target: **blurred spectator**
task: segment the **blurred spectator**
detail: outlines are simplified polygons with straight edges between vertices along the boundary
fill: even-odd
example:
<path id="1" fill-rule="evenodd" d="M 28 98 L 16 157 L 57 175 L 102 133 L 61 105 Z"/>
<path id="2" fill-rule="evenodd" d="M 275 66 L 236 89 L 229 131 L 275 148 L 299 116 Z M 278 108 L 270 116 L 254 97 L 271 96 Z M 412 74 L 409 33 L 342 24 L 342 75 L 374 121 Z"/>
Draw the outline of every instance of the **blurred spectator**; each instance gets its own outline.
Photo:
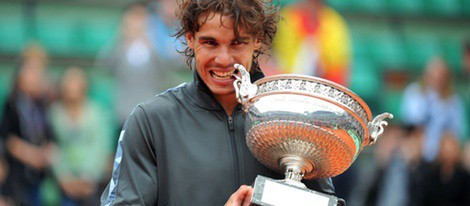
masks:
<path id="1" fill-rule="evenodd" d="M 11 92 L 6 103 L 3 108 L 4 112 L 3 120 L 0 127 L 0 137 L 5 146 L 6 165 L 8 169 L 3 192 L 8 201 L 15 205 L 37 205 L 41 202 L 39 192 L 40 184 L 50 163 L 49 156 L 52 147 L 51 138 L 51 132 L 46 115 L 46 106 L 47 102 L 44 97 L 45 91 L 45 73 L 47 61 L 47 56 L 40 46 L 30 46 L 24 53 L 15 74 L 14 81 Z"/>
<path id="2" fill-rule="evenodd" d="M 391 125 L 384 132 L 380 139 L 374 146 L 374 157 L 370 163 L 374 169 L 370 174 L 369 178 L 362 179 L 367 186 L 363 188 L 360 194 L 364 196 L 363 198 L 359 198 L 360 203 L 357 205 L 375 206 L 377 201 L 378 195 L 384 178 L 384 174 L 386 170 L 392 159 L 394 152 L 398 146 L 398 137 L 402 132 L 399 127 Z"/>
<path id="3" fill-rule="evenodd" d="M 462 137 L 464 130 L 463 124 L 465 111 L 462 101 L 459 95 L 454 91 L 451 73 L 445 61 L 438 57 L 434 57 L 428 64 L 420 81 L 411 84 L 405 89 L 402 102 L 402 118 L 405 123 L 416 125 L 424 125 L 425 135 L 423 141 L 423 156 L 425 161 L 430 162 L 436 158 L 438 151 L 440 140 L 444 131 L 449 130 L 457 137 Z"/>
<path id="4" fill-rule="evenodd" d="M 415 205 L 414 199 L 417 197 L 417 189 L 422 185 L 422 180 L 420 176 L 421 164 L 421 155 L 420 150 L 423 133 L 422 128 L 411 126 L 407 126 L 404 133 L 397 137 L 399 142 L 397 149 L 393 153 L 392 159 L 385 173 L 382 188 L 378 195 L 377 205 L 384 206 L 403 205 L 407 205 L 411 206 Z"/>
<path id="5" fill-rule="evenodd" d="M 464 168 L 468 171 L 466 172 L 470 174 L 470 141 L 467 141 L 465 145 L 464 146 L 462 162 L 464 167 Z"/>
<path id="6" fill-rule="evenodd" d="M 5 146 L 1 145 L 1 140 L 0 143 L 0 180 L 0 206 L 5 206 L 6 204 L 6 203 L 2 194 L 3 194 L 2 189 L 3 184 L 4 184 L 7 173 L 8 170 L 7 165 L 4 159 L 4 154 L 5 156 L 3 149 L 4 151 L 4 147 Z"/>
<path id="7" fill-rule="evenodd" d="M 468 80 L 470 80 L 470 39 L 464 43 L 463 60 L 463 70 L 464 74 L 467 79 Z M 470 93 L 470 88 L 468 88 L 468 92 Z M 468 81 L 466 82 L 469 83 L 470 81 Z"/>
<path id="8" fill-rule="evenodd" d="M 420 160 L 421 156 L 420 150 L 422 137 L 423 133 L 422 128 L 416 127 L 410 125 L 403 128 L 395 127 L 388 128 L 387 132 L 383 136 L 375 149 L 377 161 L 377 169 L 368 190 L 367 189 L 364 205 L 369 206 L 391 206 L 400 205 L 404 206 L 409 205 L 415 205 L 415 200 L 418 195 L 416 191 L 420 187 L 422 180 L 420 177 L 420 172 L 422 165 Z"/>
<path id="9" fill-rule="evenodd" d="M 99 205 L 98 188 L 100 181 L 104 181 L 106 168 L 111 152 L 109 150 L 111 142 L 111 132 L 107 122 L 99 107 L 87 98 L 87 81 L 84 72 L 79 68 L 71 67 L 66 70 L 61 81 L 60 88 L 60 100 L 52 105 L 50 116 L 53 130 L 56 136 L 58 148 L 57 158 L 54 162 L 53 169 L 54 173 L 57 178 L 63 193 L 62 205 Z"/>
<path id="10" fill-rule="evenodd" d="M 454 136 L 452 132 L 445 132 L 440 143 L 439 153 L 436 161 L 432 163 L 423 175 L 426 181 L 424 181 L 423 186 L 419 191 L 423 193 L 421 197 L 421 203 L 415 205 L 430 206 L 457 205 L 470 205 L 470 179 L 469 174 L 465 171 L 460 162 L 461 152 L 461 148 L 458 139 Z"/>
<path id="11" fill-rule="evenodd" d="M 122 125 L 134 107 L 139 103 L 157 94 L 168 87 L 166 72 L 166 65 L 158 56 L 147 33 L 148 19 L 147 5 L 143 3 L 138 2 L 130 5 L 125 9 L 121 23 L 120 34 L 116 43 L 110 53 L 98 59 L 98 67 L 102 67 L 111 73 L 116 79 L 116 88 L 117 92 L 116 107 L 119 120 Z"/>
<path id="12" fill-rule="evenodd" d="M 193 77 L 193 72 L 189 70 L 185 62 L 184 56 L 179 53 L 179 51 L 183 51 L 183 43 L 172 36 L 176 33 L 176 27 L 178 19 L 176 17 L 176 10 L 178 6 L 177 1 L 173 0 L 152 0 L 149 5 L 149 20 L 147 25 L 148 27 L 147 32 L 158 57 L 164 64 L 159 67 L 158 69 L 164 70 L 167 77 L 167 87 L 174 86 L 183 82 L 191 81 Z"/>
<path id="13" fill-rule="evenodd" d="M 176 40 L 172 35 L 176 32 L 176 14 L 177 2 L 173 0 L 155 0 L 150 3 L 149 7 L 149 11 L 148 32 L 152 43 L 155 49 L 158 56 L 166 60 L 177 62 L 184 62 L 183 57 L 177 51 L 177 49 L 181 50 L 181 42 Z"/>
<path id="14" fill-rule="evenodd" d="M 313 75 L 325 78 L 344 85 L 348 84 L 350 61 L 350 38 L 347 25 L 343 18 L 336 11 L 324 4 L 323 0 L 303 0 L 288 6 L 282 10 L 281 16 L 286 19 L 280 21 L 277 35 L 273 45 L 274 56 L 279 72 L 286 73 L 300 73 L 309 75 Z"/>
<path id="15" fill-rule="evenodd" d="M 6 203 L 4 202 L 3 193 L 3 189 L 2 187 L 5 181 L 7 175 L 8 170 L 8 166 L 6 162 L 5 161 L 5 149 L 6 149 L 4 144 L 3 137 L 0 136 L 0 206 L 4 206 Z M 3 118 L 0 118 L 0 121 L 2 121 Z M 1 125 L 2 123 L 3 122 L 0 122 Z"/>
<path id="16" fill-rule="evenodd" d="M 466 123 L 466 141 L 470 140 L 470 39 L 469 39 L 464 43 L 463 60 L 463 74 L 461 78 L 461 84 L 462 91 L 461 93 L 463 97 L 465 104 L 465 108 L 467 108 L 466 119 L 465 117 Z"/>

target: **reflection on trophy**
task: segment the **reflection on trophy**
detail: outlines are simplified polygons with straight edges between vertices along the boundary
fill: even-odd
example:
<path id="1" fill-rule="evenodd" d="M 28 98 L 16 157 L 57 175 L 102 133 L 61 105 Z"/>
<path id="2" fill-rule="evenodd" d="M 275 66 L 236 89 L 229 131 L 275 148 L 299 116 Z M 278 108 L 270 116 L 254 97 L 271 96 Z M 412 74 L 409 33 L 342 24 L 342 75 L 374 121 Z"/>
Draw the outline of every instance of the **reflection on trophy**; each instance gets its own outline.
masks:
<path id="1" fill-rule="evenodd" d="M 383 127 L 387 125 L 385 118 L 394 118 L 390 113 L 384 113 L 372 119 L 371 111 L 364 101 L 350 90 L 338 84 L 319 78 L 302 75 L 275 75 L 261 79 L 252 84 L 250 80 L 250 75 L 242 65 L 235 64 L 241 75 L 234 83 L 238 101 L 243 105 L 246 116 L 247 145 L 254 156 L 263 164 L 269 168 L 280 173 L 285 173 L 285 180 L 275 180 L 262 176 L 258 176 L 255 181 L 252 203 L 258 205 L 317 205 L 324 206 L 337 205 L 338 198 L 308 189 L 300 180 L 307 179 L 333 177 L 344 172 L 354 161 L 364 147 L 373 144 L 383 132 Z"/>

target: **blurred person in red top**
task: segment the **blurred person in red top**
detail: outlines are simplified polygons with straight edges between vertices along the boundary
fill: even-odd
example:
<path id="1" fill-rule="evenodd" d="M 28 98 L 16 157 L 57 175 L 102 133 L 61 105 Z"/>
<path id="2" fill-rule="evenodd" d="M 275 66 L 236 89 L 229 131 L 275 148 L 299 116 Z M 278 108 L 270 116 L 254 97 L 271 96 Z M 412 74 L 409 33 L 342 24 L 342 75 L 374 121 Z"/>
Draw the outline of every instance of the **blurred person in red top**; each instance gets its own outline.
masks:
<path id="1" fill-rule="evenodd" d="M 302 0 L 285 7 L 281 12 L 281 16 L 285 20 L 279 22 L 278 33 L 274 41 L 273 46 L 274 60 L 280 73 L 298 73 L 317 76 L 330 80 L 343 85 L 348 85 L 351 54 L 349 30 L 347 25 L 342 16 L 329 6 L 325 4 L 323 0 Z"/>
<path id="2" fill-rule="evenodd" d="M 49 154 L 52 148 L 51 137 L 52 135 L 46 115 L 46 110 L 47 102 L 45 98 L 46 84 L 45 73 L 47 62 L 47 55 L 40 46 L 34 45 L 26 49 L 16 71 L 11 92 L 6 103 L 3 107 L 3 116 L 0 128 L 0 134 L 1 140 L 5 146 L 5 157 L 8 168 L 6 180 L 2 191 L 8 201 L 15 205 L 40 205 L 39 187 L 46 170 L 50 165 Z"/>

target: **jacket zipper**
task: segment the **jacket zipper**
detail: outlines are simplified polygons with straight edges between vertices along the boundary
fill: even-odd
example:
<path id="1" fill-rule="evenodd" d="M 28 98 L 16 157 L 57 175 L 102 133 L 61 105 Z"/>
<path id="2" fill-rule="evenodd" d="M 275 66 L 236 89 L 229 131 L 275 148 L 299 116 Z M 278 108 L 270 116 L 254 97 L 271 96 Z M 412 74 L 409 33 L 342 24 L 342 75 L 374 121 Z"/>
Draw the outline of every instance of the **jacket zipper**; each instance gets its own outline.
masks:
<path id="1" fill-rule="evenodd" d="M 234 191 L 237 190 L 240 184 L 240 166 L 238 154 L 238 150 L 234 133 L 234 124 L 232 116 L 229 116 L 227 122 L 228 120 L 228 126 L 231 142 L 232 149 L 232 153 L 235 163 L 235 167 L 234 169 L 235 175 L 234 179 L 235 183 L 234 187 Z"/>

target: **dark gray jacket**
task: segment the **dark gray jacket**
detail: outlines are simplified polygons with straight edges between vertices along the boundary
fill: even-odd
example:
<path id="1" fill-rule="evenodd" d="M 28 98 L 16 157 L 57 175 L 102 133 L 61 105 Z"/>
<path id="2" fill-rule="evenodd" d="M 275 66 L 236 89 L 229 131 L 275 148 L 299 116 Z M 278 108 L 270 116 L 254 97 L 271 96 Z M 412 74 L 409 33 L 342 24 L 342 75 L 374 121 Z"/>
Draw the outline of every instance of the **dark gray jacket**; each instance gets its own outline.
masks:
<path id="1" fill-rule="evenodd" d="M 257 175 L 261 175 L 282 180 L 283 175 L 274 173 L 262 165 L 253 157 L 245 143 L 244 118 L 240 105 L 235 110 L 232 116 L 228 116 L 223 108 L 211 95 L 206 85 L 195 75 L 194 81 L 169 90 L 136 107 L 121 133 L 119 140 L 112 180 L 104 192 L 101 199 L 103 205 L 223 205 L 228 199 L 242 184 L 251 185 Z M 306 182 L 308 188 L 334 195 L 334 189 L 330 178 Z"/>

